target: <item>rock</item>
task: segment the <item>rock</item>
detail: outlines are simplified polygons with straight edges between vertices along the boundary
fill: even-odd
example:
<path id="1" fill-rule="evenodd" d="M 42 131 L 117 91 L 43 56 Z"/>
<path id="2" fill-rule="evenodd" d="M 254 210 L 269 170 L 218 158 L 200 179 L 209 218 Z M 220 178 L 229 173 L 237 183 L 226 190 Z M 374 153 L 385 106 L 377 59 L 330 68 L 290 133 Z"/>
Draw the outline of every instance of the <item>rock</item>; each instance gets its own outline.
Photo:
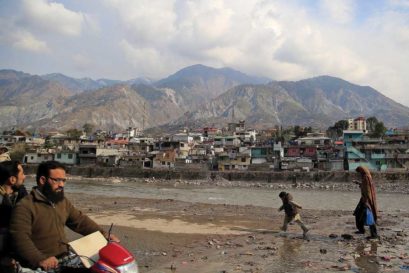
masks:
<path id="1" fill-rule="evenodd" d="M 389 256 L 383 256 L 380 258 L 384 261 L 388 261 L 387 262 L 391 261 L 391 257 Z"/>
<path id="2" fill-rule="evenodd" d="M 329 235 L 329 238 L 336 238 L 339 236 L 337 234 L 333 234 L 333 233 Z"/>
<path id="3" fill-rule="evenodd" d="M 320 253 L 322 254 L 326 254 L 327 252 L 327 250 L 325 249 L 320 249 Z"/>
<path id="4" fill-rule="evenodd" d="M 351 235 L 349 234 L 342 234 L 341 237 L 346 240 L 351 240 L 355 238 Z"/>

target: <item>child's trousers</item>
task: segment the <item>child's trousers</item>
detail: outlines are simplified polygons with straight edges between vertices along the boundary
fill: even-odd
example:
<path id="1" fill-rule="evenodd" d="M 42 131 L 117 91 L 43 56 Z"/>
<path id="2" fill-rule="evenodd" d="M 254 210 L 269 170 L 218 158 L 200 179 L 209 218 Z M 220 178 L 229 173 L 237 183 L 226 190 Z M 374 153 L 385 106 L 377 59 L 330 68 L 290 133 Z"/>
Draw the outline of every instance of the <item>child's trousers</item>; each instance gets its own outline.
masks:
<path id="1" fill-rule="evenodd" d="M 308 229 L 304 224 L 301 219 L 301 217 L 299 213 L 297 213 L 294 217 L 290 217 L 286 215 L 284 219 L 284 222 L 282 228 L 283 231 L 287 231 L 288 225 L 289 223 L 293 221 L 297 223 L 302 229 L 304 234 L 308 232 Z"/>

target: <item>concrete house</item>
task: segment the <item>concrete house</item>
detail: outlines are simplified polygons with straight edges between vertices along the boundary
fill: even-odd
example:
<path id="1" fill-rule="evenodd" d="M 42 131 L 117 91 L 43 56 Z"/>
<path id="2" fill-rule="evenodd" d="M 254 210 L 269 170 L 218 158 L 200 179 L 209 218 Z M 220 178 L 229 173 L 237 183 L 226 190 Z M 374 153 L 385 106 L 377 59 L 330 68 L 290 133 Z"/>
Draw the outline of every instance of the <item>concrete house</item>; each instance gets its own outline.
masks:
<path id="1" fill-rule="evenodd" d="M 89 143 L 87 144 L 80 144 L 79 146 L 79 150 L 78 154 L 80 166 L 81 165 L 96 164 L 97 162 L 97 144 L 93 144 Z"/>
<path id="2" fill-rule="evenodd" d="M 38 150 L 26 152 L 24 157 L 23 159 L 23 163 L 28 164 L 39 164 L 44 161 L 47 161 L 54 160 L 54 153 L 52 150 L 42 149 L 36 149 Z"/>
<path id="3" fill-rule="evenodd" d="M 157 152 L 155 157 L 153 159 L 153 166 L 151 166 L 155 169 L 173 169 L 175 166 L 176 157 L 176 153 L 175 150 L 166 150 L 168 151 L 163 151 Z"/>
<path id="4" fill-rule="evenodd" d="M 107 166 L 117 166 L 120 159 L 122 154 L 121 153 L 118 149 L 102 148 L 97 148 L 96 153 L 96 161 L 98 165 Z"/>
<path id="5" fill-rule="evenodd" d="M 233 170 L 237 170 L 241 171 L 243 170 L 247 170 L 251 163 L 251 157 L 248 153 L 244 154 L 239 153 L 232 156 L 232 154 L 227 153 L 223 153 L 218 155 L 218 161 L 217 159 L 218 166 L 218 170 L 220 171 Z"/>
<path id="6" fill-rule="evenodd" d="M 58 161 L 64 164 L 71 165 L 75 165 L 79 163 L 78 153 L 76 151 L 68 150 L 62 150 L 55 153 L 55 158 L 54 160 Z"/>

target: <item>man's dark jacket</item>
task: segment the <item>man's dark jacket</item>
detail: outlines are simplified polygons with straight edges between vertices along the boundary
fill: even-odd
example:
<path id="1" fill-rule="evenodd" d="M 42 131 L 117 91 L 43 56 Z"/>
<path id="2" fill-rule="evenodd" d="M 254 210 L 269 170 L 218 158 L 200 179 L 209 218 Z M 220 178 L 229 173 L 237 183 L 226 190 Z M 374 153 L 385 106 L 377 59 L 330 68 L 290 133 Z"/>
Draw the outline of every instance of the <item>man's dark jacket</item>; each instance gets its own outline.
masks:
<path id="1" fill-rule="evenodd" d="M 62 201 L 55 204 L 51 202 L 35 187 L 30 194 L 21 200 L 17 205 L 13 211 L 10 226 L 10 232 L 12 239 L 12 243 L 15 252 L 22 263 L 33 268 L 38 267 L 38 263 L 47 258 L 60 255 L 67 252 L 67 239 L 64 229 L 65 225 L 74 231 L 83 235 L 87 235 L 96 231 L 100 231 L 105 234 L 103 230 L 92 220 L 74 207 L 68 199 L 64 198 Z"/>

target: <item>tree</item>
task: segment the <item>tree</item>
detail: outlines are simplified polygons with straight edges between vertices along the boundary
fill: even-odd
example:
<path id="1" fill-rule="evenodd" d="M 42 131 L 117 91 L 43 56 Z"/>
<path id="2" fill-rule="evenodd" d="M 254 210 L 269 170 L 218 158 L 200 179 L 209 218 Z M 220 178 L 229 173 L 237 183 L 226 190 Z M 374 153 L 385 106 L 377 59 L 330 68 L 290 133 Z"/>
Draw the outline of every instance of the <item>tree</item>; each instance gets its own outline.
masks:
<path id="1" fill-rule="evenodd" d="M 376 126 L 379 122 L 376 117 L 372 116 L 373 117 L 369 117 L 366 121 L 366 123 L 368 131 L 373 132 L 375 131 Z"/>
<path id="2" fill-rule="evenodd" d="M 375 126 L 373 133 L 372 132 L 371 136 L 377 138 L 383 137 L 387 129 L 384 125 L 383 122 L 378 122 Z"/>
<path id="3" fill-rule="evenodd" d="M 349 124 L 347 120 L 339 120 L 332 126 L 327 129 L 327 136 L 333 139 L 336 139 L 342 136 L 344 130 L 348 129 Z"/>
<path id="4" fill-rule="evenodd" d="M 307 134 L 312 132 L 312 127 L 300 127 L 299 125 L 295 125 L 293 131 L 294 131 L 295 139 L 302 137 L 308 136 L 307 135 Z"/>
<path id="5" fill-rule="evenodd" d="M 83 129 L 87 136 L 91 135 L 92 132 L 94 127 L 92 124 L 86 123 L 83 125 Z"/>
<path id="6" fill-rule="evenodd" d="M 74 128 L 75 129 L 70 129 L 65 132 L 66 135 L 75 139 L 79 139 L 82 135 L 82 131 L 79 130 Z"/>
<path id="7" fill-rule="evenodd" d="M 303 136 L 304 135 L 304 131 L 303 128 L 298 125 L 296 125 L 293 130 L 294 132 L 295 138 L 299 138 Z"/>
<path id="8" fill-rule="evenodd" d="M 379 121 L 376 117 L 372 116 L 374 117 L 369 117 L 366 121 L 368 131 L 369 131 L 368 135 L 371 137 L 378 138 L 382 137 L 385 133 L 387 129 L 384 125 L 382 121 Z"/>
<path id="9" fill-rule="evenodd" d="M 23 162 L 23 159 L 26 152 L 26 145 L 23 143 L 18 143 L 14 145 L 12 151 L 10 152 L 10 156 L 11 160 L 17 160 Z"/>

